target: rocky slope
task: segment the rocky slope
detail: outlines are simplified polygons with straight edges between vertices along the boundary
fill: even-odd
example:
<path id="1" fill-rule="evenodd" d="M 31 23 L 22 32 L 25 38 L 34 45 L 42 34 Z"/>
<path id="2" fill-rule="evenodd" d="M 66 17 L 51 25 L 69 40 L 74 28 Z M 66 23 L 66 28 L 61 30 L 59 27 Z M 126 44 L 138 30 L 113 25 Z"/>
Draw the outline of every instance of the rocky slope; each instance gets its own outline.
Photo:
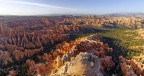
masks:
<path id="1" fill-rule="evenodd" d="M 94 76 L 103 76 L 102 71 L 101 73 L 101 69 L 102 67 L 100 62 L 101 62 L 99 57 L 95 56 L 94 54 L 85 52 L 83 52 L 79 53 L 76 57 L 73 58 L 69 61 L 68 62 L 64 62 L 64 66 L 63 64 L 60 68 L 55 69 L 57 70 L 50 75 L 53 76 L 57 76 L 68 75 L 75 76 L 73 75 L 80 76 L 84 76 L 82 75 L 89 76 L 87 75 Z"/>
<path id="2" fill-rule="evenodd" d="M 57 46 L 57 48 L 53 54 L 52 56 L 54 58 L 49 58 L 51 57 L 48 53 L 47 56 L 45 53 L 45 56 L 39 57 L 41 60 L 49 59 L 51 60 L 46 60 L 46 64 L 40 63 L 36 64 L 34 61 L 30 60 L 27 61 L 27 65 L 29 66 L 29 70 L 31 75 L 36 75 L 43 76 L 47 75 L 54 76 L 62 76 L 66 75 L 71 76 L 90 76 L 88 75 L 95 76 L 103 76 L 107 74 L 107 75 L 112 76 L 110 75 L 115 75 L 116 72 L 113 71 L 113 67 L 114 68 L 118 67 L 115 64 L 111 55 L 112 51 L 113 51 L 112 48 L 109 48 L 108 45 L 98 41 L 90 40 L 90 37 L 82 38 L 76 40 L 69 43 L 62 43 L 62 45 Z M 32 72 L 36 72 L 35 74 Z"/>
<path id="3" fill-rule="evenodd" d="M 33 76 L 40 75 L 38 76 L 61 75 L 84 75 L 88 76 L 99 75 L 110 76 L 115 75 L 119 76 L 124 75 L 122 76 L 129 75 L 143 75 L 143 70 L 142 66 L 138 66 L 139 58 L 142 63 L 143 61 L 143 54 L 137 59 L 135 59 L 134 63 L 130 64 L 129 60 L 124 58 L 126 61 L 122 61 L 118 59 L 121 54 L 122 50 L 114 46 L 113 49 L 108 46 L 111 46 L 111 41 L 107 40 L 108 42 L 102 43 L 105 41 L 99 42 L 99 37 L 95 36 L 80 38 L 81 36 L 91 34 L 95 34 L 99 32 L 104 32 L 109 30 L 101 30 L 100 28 L 102 27 L 111 29 L 114 28 L 124 27 L 125 28 L 139 28 L 143 27 L 144 22 L 144 18 L 128 17 L 103 17 L 87 16 L 82 17 L 68 16 L 65 17 L 61 16 L 56 17 L 22 17 L 2 18 L 2 22 L 0 19 L 0 76 L 4 76 L 8 75 L 13 76 Z M 135 31 L 141 36 L 135 39 L 143 39 L 143 34 L 142 30 L 138 30 L 140 31 Z M 129 73 L 132 69 L 133 73 Z M 139 47 L 143 49 L 142 45 Z M 128 38 L 130 37 L 125 37 Z"/>

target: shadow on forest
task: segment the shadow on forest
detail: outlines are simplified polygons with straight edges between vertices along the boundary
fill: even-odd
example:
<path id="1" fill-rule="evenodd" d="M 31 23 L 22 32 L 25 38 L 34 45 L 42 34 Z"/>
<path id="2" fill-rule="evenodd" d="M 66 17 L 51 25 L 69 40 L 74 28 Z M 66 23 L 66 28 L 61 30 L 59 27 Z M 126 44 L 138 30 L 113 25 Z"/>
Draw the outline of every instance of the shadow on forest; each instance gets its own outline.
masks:
<path id="1" fill-rule="evenodd" d="M 120 27 L 114 26 L 104 26 L 104 28 L 115 29 Z"/>
<path id="2" fill-rule="evenodd" d="M 118 76 L 122 76 L 121 69 L 120 70 L 120 65 L 119 56 L 121 56 L 121 55 L 125 57 L 128 57 L 128 49 L 125 48 L 119 45 L 120 40 L 113 38 L 105 37 L 101 37 L 100 41 L 108 44 L 109 46 L 109 47 L 113 48 L 113 51 L 111 55 L 109 56 L 112 56 L 114 63 L 115 61 L 116 67 L 117 68 L 113 68 L 108 71 L 106 71 L 107 75 L 105 76 L 111 76 L 113 72 L 114 73 L 119 74 Z"/>
<path id="3" fill-rule="evenodd" d="M 89 28 L 82 29 L 79 31 L 74 32 L 70 32 L 68 33 L 69 35 L 69 40 L 67 40 L 68 42 L 71 41 L 75 40 L 76 38 L 85 37 L 93 34 L 100 33 L 105 33 L 109 31 L 109 30 L 96 29 L 96 28 L 89 27 Z"/>

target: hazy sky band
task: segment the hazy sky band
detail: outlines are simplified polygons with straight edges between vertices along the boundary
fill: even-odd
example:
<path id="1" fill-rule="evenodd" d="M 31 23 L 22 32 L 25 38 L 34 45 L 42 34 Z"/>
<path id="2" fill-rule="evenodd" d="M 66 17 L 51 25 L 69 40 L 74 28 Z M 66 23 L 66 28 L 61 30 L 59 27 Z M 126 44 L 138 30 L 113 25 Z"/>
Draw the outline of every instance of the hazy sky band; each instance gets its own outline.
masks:
<path id="1" fill-rule="evenodd" d="M 0 15 L 40 15 L 57 14 L 101 14 L 118 13 L 131 13 L 144 12 L 144 8 L 143 6 L 144 0 L 0 0 Z"/>

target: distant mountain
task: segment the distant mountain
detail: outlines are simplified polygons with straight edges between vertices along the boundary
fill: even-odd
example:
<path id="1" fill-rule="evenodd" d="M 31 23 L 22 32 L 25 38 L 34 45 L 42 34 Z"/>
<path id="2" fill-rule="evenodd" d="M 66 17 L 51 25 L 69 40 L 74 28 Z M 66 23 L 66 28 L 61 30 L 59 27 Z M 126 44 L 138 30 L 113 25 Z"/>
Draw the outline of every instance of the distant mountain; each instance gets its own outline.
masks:
<path id="1" fill-rule="evenodd" d="M 137 17 L 144 17 L 144 13 L 114 13 L 112 14 L 107 14 L 104 16 L 112 16 L 117 17 L 124 16 L 128 17 L 132 16 Z"/>
<path id="2" fill-rule="evenodd" d="M 106 16 L 115 17 L 119 17 L 123 16 L 128 17 L 132 16 L 137 17 L 144 17 L 144 13 L 139 12 L 137 13 L 117 13 L 103 14 L 69 14 L 71 13 L 63 14 L 56 14 L 58 13 L 52 14 L 46 14 L 32 15 L 20 15 L 22 16 L 18 15 L 0 15 L 0 18 L 7 17 L 11 18 L 16 17 L 39 17 L 52 16 Z"/>

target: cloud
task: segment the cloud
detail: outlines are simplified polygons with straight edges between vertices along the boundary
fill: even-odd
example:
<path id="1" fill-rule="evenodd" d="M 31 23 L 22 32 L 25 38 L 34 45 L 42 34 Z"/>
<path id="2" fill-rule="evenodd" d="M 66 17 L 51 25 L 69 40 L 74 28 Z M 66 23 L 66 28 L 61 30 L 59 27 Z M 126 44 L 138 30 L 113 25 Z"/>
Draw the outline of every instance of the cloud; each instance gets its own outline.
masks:
<path id="1" fill-rule="evenodd" d="M 16 0 L 5 0 L 5 1 L 3 0 L 3 1 L 3 2 L 0 2 L 1 3 L 4 5 L 2 5 L 0 4 L 0 12 L 1 10 L 0 14 L 5 14 L 20 15 L 41 15 L 56 14 L 75 14 L 84 13 L 84 11 L 82 10 L 77 9 L 73 8 L 70 8 L 58 6 L 46 4 L 33 2 L 20 1 Z M 2 1 L 2 0 L 1 0 L 0 1 Z"/>
<path id="2" fill-rule="evenodd" d="M 20 1 L 10 0 L 12 1 L 7 1 L 11 3 L 21 4 L 34 6 L 43 7 L 53 8 L 58 9 L 68 9 L 73 10 L 75 9 L 68 8 L 57 6 L 56 6 L 45 4 L 32 2 L 26 2 Z"/>

